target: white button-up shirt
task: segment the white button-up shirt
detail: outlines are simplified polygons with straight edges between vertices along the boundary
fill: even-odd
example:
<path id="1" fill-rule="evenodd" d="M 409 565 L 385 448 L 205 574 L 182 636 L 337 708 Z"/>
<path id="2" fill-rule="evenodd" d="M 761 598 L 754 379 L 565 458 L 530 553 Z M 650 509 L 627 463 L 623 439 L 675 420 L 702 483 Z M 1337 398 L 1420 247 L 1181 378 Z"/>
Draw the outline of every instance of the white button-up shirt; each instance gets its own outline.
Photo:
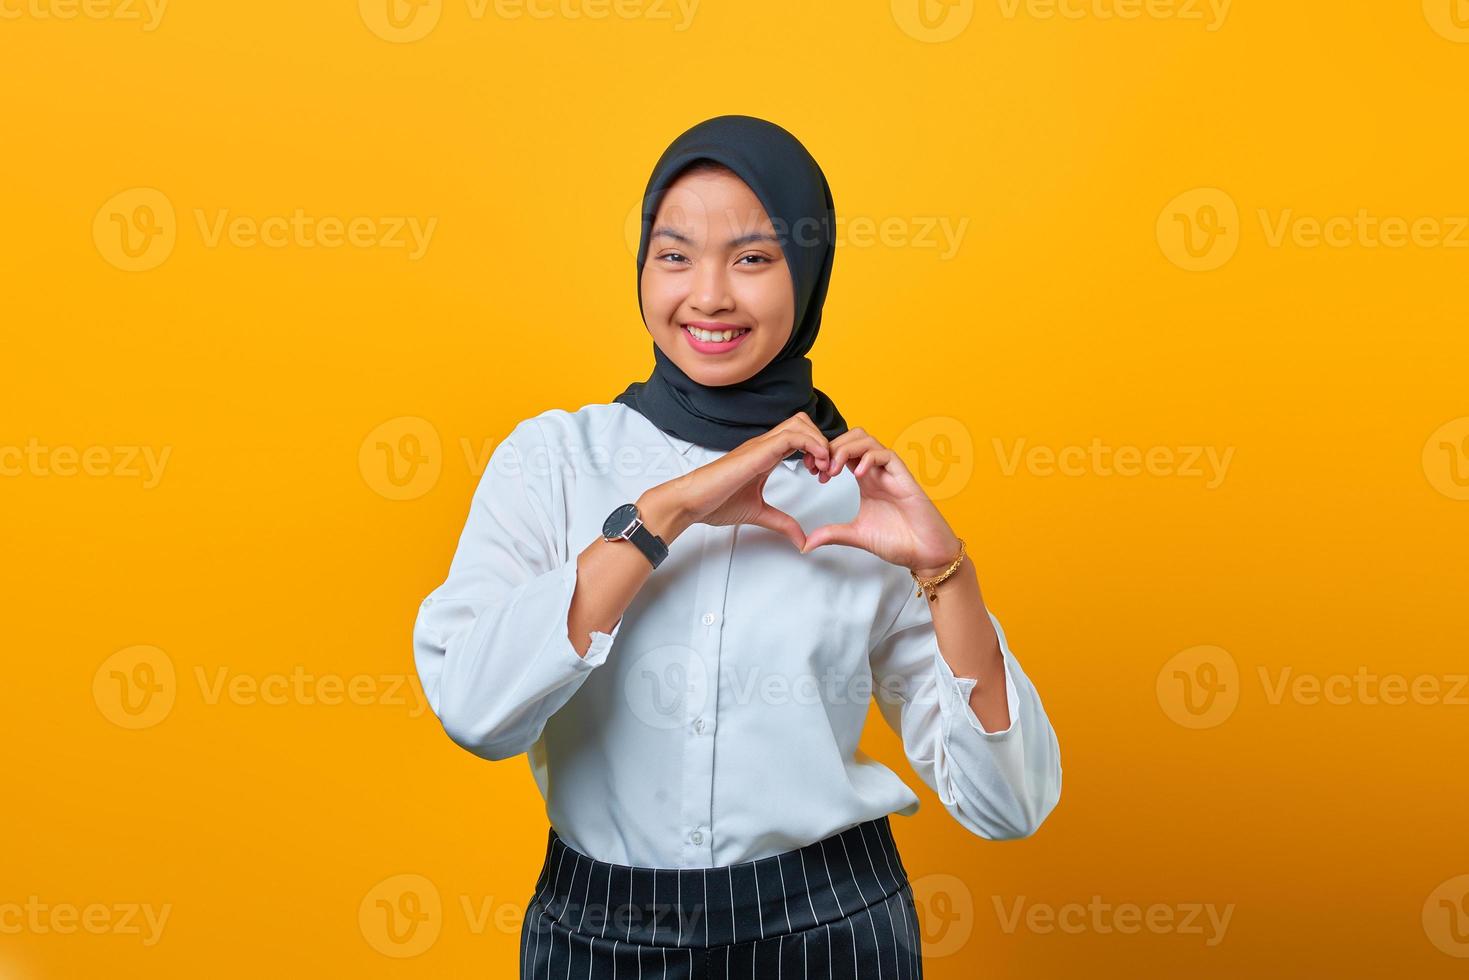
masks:
<path id="1" fill-rule="evenodd" d="M 549 410 L 518 423 L 490 455 L 445 581 L 424 600 L 414 630 L 415 663 L 430 705 L 454 742 L 491 761 L 527 753 L 551 823 L 570 846 L 598 860 L 645 867 L 700 868 L 751 861 L 808 844 L 885 813 L 913 814 L 920 799 L 896 774 L 858 749 L 871 699 L 901 739 L 913 769 L 959 823 L 984 839 L 1016 838 L 1032 834 L 1059 800 L 1061 781 L 1058 742 L 1036 690 L 1019 665 L 993 615 L 1004 659 L 1009 722 L 1003 731 L 987 732 L 968 704 L 976 679 L 955 676 L 939 650 L 930 610 L 906 570 L 854 546 L 828 545 L 802 556 L 785 536 L 758 526 L 692 525 L 678 538 L 610 632 L 593 631 L 584 657 L 570 643 L 567 619 L 577 581 L 577 555 L 599 536 L 609 512 L 649 489 L 725 455 L 667 434 L 638 412 L 617 402 Z M 853 519 L 860 501 L 856 477 L 847 468 L 822 485 L 796 458 L 778 463 L 764 487 L 765 500 L 794 517 L 805 531 Z"/>

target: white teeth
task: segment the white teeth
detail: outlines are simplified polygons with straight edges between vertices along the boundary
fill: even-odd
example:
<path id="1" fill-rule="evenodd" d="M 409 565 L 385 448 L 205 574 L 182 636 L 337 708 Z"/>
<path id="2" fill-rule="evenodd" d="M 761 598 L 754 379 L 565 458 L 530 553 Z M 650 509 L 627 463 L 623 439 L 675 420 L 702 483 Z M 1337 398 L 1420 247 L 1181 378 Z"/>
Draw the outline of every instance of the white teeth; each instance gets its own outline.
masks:
<path id="1" fill-rule="evenodd" d="M 685 327 L 695 338 L 705 342 L 726 342 L 741 334 L 749 331 L 744 328 L 736 330 L 716 331 L 710 331 L 691 326 Z"/>

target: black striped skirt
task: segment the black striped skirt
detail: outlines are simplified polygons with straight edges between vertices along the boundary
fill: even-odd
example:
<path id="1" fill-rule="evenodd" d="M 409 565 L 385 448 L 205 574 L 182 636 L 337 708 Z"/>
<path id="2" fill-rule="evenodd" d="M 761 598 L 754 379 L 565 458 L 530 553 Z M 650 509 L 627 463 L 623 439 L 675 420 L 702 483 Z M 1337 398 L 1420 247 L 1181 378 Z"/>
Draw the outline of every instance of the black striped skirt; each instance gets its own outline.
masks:
<path id="1" fill-rule="evenodd" d="M 544 863 L 521 932 L 521 978 L 596 980 L 704 980 L 708 978 L 829 978 L 833 980 L 916 980 L 923 976 L 919 922 L 911 888 L 885 815 L 803 847 L 754 861 L 707 869 L 636 868 L 593 860 L 568 846 L 551 827 Z"/>

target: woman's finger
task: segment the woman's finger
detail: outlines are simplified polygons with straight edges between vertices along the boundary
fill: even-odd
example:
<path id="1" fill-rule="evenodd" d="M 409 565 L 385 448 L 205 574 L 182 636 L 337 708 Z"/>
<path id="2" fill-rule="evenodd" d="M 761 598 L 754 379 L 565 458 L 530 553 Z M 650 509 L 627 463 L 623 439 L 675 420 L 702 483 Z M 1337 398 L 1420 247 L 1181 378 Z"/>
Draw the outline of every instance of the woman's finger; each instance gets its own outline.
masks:
<path id="1" fill-rule="evenodd" d="M 846 460 L 857 456 L 869 449 L 879 445 L 875 439 L 869 435 L 864 434 L 846 442 L 835 450 L 825 469 L 829 477 L 840 471 Z"/>
<path id="2" fill-rule="evenodd" d="M 757 525 L 777 532 L 788 538 L 798 550 L 804 550 L 805 535 L 799 523 L 788 514 L 764 503 L 761 510 L 749 523 Z"/>
<path id="3" fill-rule="evenodd" d="M 860 427 L 853 427 L 844 432 L 831 440 L 831 445 L 834 450 L 847 442 L 862 438 L 868 435 L 864 429 Z"/>
<path id="4" fill-rule="evenodd" d="M 801 549 L 804 554 L 824 545 L 837 544 L 855 547 L 864 547 L 861 533 L 855 523 L 850 522 L 842 524 L 830 524 L 816 528 L 806 539 Z"/>
<path id="5" fill-rule="evenodd" d="M 813 425 L 796 421 L 787 424 L 777 431 L 778 435 L 776 443 L 780 450 L 780 458 L 788 456 L 792 450 L 798 449 L 810 453 L 819 465 L 824 468 L 829 462 L 830 452 L 825 436 Z"/>
<path id="6" fill-rule="evenodd" d="M 890 451 L 879 447 L 875 447 L 864 452 L 854 469 L 854 475 L 859 478 L 869 472 L 873 466 L 881 467 L 885 464 L 890 456 Z"/>

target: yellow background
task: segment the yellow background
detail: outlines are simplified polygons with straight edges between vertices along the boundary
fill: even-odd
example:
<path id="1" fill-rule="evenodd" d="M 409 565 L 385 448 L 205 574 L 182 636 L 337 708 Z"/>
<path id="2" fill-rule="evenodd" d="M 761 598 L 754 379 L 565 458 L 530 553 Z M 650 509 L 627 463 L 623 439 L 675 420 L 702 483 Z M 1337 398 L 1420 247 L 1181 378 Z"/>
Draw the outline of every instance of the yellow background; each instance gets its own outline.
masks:
<path id="1" fill-rule="evenodd" d="M 931 977 L 1443 977 L 1469 969 L 1464 751 L 1469 705 L 1445 703 L 1465 665 L 1468 241 L 1310 245 L 1309 226 L 1275 237 L 1281 217 L 1431 219 L 1451 239 L 1465 214 L 1469 12 L 1448 2 L 1235 2 L 1221 23 L 1203 3 L 1071 2 L 1072 18 L 1008 0 L 940 7 L 704 0 L 684 26 L 673 4 L 635 3 L 598 20 L 559 0 L 548 18 L 447 0 L 401 14 L 403 41 L 373 3 L 171 3 L 150 31 L 141 5 L 5 0 L 0 30 L 3 329 L 0 446 L 38 451 L 0 477 L 5 645 L 0 721 L 5 780 L 0 908 L 71 907 L 167 906 L 163 932 L 0 930 L 0 976 L 514 976 L 519 922 L 545 847 L 545 813 L 524 760 L 490 765 L 454 747 L 417 699 L 409 636 L 420 599 L 443 579 L 483 457 L 518 419 L 608 399 L 651 368 L 625 223 L 659 151 L 688 124 L 727 111 L 766 116 L 795 132 L 822 164 L 847 227 L 814 360 L 817 380 L 853 424 L 945 465 L 929 471 L 943 511 L 974 552 L 984 592 L 1057 727 L 1066 777 L 1060 805 L 1033 839 L 992 844 L 973 837 L 918 782 L 874 709 L 864 745 L 923 793 L 922 812 L 894 825 L 923 907 Z M 210 243 L 197 217 L 293 215 L 436 220 L 428 249 Z M 1104 903 L 1233 908 L 1224 934 L 1003 926 L 1014 906 L 1056 909 Z M 1221 482 L 1165 467 L 1142 475 L 1004 464 L 1015 447 L 1088 447 L 1233 451 Z M 1437 703 L 1324 703 L 1273 688 L 1285 671 L 1324 679 L 1361 670 L 1441 682 Z M 172 250 L 146 271 L 124 271 L 114 214 L 144 222 L 134 188 L 156 189 L 173 209 Z M 420 486 L 394 490 L 375 447 L 428 431 Z M 113 681 L 150 666 L 164 715 L 129 728 Z M 417 948 L 394 946 L 378 920 L 407 886 L 427 903 Z M 1199 658 L 1222 670 L 1214 717 L 1190 717 L 1179 685 L 1210 680 Z M 151 487 L 115 446 L 170 453 Z M 267 704 L 248 694 L 297 672 L 318 679 Z M 921 233 L 943 220 L 965 231 L 951 255 Z M 1169 233 L 1211 229 L 1201 260 Z M 94 475 L 68 471 L 66 449 L 93 453 Z M 363 694 L 333 705 L 320 677 Z M 886 242 L 860 236 L 862 222 L 889 225 Z"/>

